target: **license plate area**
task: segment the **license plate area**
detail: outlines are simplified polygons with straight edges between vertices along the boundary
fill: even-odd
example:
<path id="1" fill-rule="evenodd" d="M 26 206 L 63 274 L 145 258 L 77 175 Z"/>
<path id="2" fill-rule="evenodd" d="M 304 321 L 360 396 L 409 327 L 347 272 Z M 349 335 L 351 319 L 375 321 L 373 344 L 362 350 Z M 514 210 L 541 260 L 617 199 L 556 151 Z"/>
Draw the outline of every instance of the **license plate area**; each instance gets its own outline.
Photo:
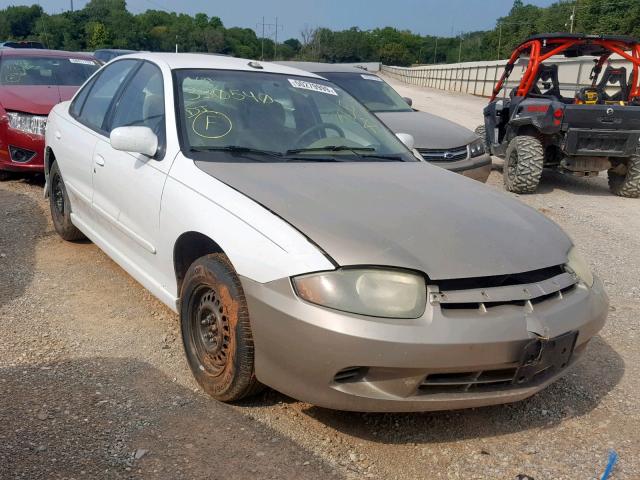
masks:
<path id="1" fill-rule="evenodd" d="M 545 377 L 552 375 L 567 367 L 571 359 L 577 338 L 578 332 L 572 331 L 557 337 L 546 339 L 539 338 L 531 341 L 524 348 L 520 363 L 513 381 L 517 384 L 524 384 L 541 380 Z"/>

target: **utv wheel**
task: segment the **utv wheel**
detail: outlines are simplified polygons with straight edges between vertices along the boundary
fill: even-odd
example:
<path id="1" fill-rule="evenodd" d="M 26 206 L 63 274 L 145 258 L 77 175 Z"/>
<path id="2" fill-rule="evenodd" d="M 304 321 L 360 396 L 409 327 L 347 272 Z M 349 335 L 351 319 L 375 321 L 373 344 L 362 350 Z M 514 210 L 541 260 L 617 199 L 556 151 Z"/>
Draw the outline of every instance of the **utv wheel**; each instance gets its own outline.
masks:
<path id="1" fill-rule="evenodd" d="M 544 149 L 542 143 L 538 138 L 526 135 L 513 137 L 507 148 L 503 172 L 503 177 L 505 188 L 509 191 L 520 194 L 534 193 L 540 181 L 544 163 Z"/>
<path id="2" fill-rule="evenodd" d="M 486 130 L 485 125 L 479 125 L 474 131 L 482 140 L 485 148 L 485 152 L 490 153 L 490 151 L 486 138 Z"/>
<path id="3" fill-rule="evenodd" d="M 180 314 L 182 337 L 188 363 L 198 383 L 210 395 L 220 401 L 235 401 L 256 393 L 262 388 L 255 376 L 254 359 L 254 347 L 247 305 L 239 279 L 227 257 L 223 254 L 212 254 L 197 259 L 188 270 L 182 286 Z"/>
<path id="4" fill-rule="evenodd" d="M 619 165 L 616 167 L 608 170 L 608 180 L 610 191 L 619 196 L 633 198 L 638 198 L 640 195 L 640 156 L 634 155 L 627 160 L 625 173 L 619 172 L 624 165 Z"/>
<path id="5" fill-rule="evenodd" d="M 57 163 L 54 163 L 51 168 L 49 177 L 50 183 L 50 192 L 49 199 L 52 222 L 56 231 L 62 239 L 69 241 L 77 241 L 85 238 L 84 234 L 73 225 L 70 217 L 71 211 L 71 207 L 65 186 L 60 172 Z"/>

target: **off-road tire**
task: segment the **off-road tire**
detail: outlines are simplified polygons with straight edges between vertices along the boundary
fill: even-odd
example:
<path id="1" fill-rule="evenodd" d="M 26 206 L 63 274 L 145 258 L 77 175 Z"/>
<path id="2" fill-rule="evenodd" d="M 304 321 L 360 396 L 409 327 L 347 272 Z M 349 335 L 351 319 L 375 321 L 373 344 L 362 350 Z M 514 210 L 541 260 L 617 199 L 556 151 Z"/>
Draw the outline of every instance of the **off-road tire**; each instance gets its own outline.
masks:
<path id="1" fill-rule="evenodd" d="M 49 178 L 50 185 L 49 200 L 52 222 L 56 231 L 60 237 L 67 241 L 78 241 L 86 238 L 84 234 L 72 224 L 70 215 L 71 213 L 71 206 L 63 179 L 58 167 L 57 163 L 53 163 L 50 171 Z"/>
<path id="2" fill-rule="evenodd" d="M 255 375 L 254 354 L 254 345 L 248 309 L 242 286 L 234 269 L 226 255 L 218 253 L 201 257 L 192 264 L 186 274 L 181 288 L 180 315 L 182 339 L 188 363 L 195 378 L 201 387 L 215 399 L 226 402 L 239 400 L 259 392 L 262 388 Z"/>
<path id="3" fill-rule="evenodd" d="M 608 183 L 611 192 L 619 196 L 631 198 L 638 198 L 640 195 L 640 156 L 634 155 L 627 160 L 627 170 L 626 174 L 622 174 L 618 173 L 613 169 L 608 170 Z"/>
<path id="4" fill-rule="evenodd" d="M 485 125 L 480 125 L 476 127 L 474 131 L 482 140 L 485 148 L 485 152 L 490 153 L 490 149 L 487 143 L 486 136 L 486 130 Z"/>
<path id="5" fill-rule="evenodd" d="M 520 194 L 526 194 L 535 192 L 540 181 L 541 176 L 544 164 L 544 149 L 542 143 L 537 137 L 526 135 L 521 135 L 513 138 L 508 145 L 506 152 L 503 171 L 503 179 L 505 188 L 509 191 Z"/>

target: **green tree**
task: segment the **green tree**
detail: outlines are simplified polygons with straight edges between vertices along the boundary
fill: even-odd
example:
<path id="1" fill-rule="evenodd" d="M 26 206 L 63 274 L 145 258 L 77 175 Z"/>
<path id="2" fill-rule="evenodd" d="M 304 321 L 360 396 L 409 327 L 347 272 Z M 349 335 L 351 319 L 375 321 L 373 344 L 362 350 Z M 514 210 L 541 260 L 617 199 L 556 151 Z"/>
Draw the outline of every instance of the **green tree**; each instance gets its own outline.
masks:
<path id="1" fill-rule="evenodd" d="M 86 25 L 88 40 L 88 47 L 91 49 L 97 49 L 104 48 L 109 45 L 109 35 L 105 25 L 99 22 L 91 22 Z"/>

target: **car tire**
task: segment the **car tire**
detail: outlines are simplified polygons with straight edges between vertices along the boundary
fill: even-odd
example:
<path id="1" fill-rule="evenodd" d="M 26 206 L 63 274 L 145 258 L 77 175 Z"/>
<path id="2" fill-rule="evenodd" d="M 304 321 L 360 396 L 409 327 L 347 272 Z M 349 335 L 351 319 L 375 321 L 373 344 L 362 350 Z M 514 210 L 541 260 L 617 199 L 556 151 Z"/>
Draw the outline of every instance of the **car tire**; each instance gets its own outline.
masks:
<path id="1" fill-rule="evenodd" d="M 2 170 L 0 170 L 0 181 L 5 181 L 11 179 L 12 175 L 11 172 Z"/>
<path id="2" fill-rule="evenodd" d="M 486 138 L 486 129 L 485 125 L 479 125 L 479 126 L 475 128 L 474 132 L 482 139 L 485 148 L 485 152 L 490 153 L 490 149 Z"/>
<path id="3" fill-rule="evenodd" d="M 544 149 L 542 143 L 537 137 L 526 135 L 513 137 L 507 148 L 503 170 L 503 180 L 506 189 L 511 192 L 521 194 L 526 194 L 535 192 L 539 184 L 544 164 Z"/>
<path id="4" fill-rule="evenodd" d="M 638 198 L 640 195 L 640 156 L 636 155 L 630 157 L 626 163 L 626 173 L 619 173 L 616 168 L 608 169 L 608 183 L 611 192 L 619 196 L 631 198 Z"/>
<path id="5" fill-rule="evenodd" d="M 236 401 L 261 391 L 262 385 L 256 380 L 254 362 L 254 344 L 247 305 L 241 283 L 234 269 L 226 255 L 218 253 L 201 257 L 191 265 L 185 276 L 181 290 L 180 315 L 182 339 L 188 363 L 195 378 L 201 387 L 215 399 L 226 402 Z"/>
<path id="6" fill-rule="evenodd" d="M 71 206 L 63 179 L 59 169 L 57 163 L 53 163 L 49 176 L 50 185 L 49 200 L 52 222 L 56 231 L 60 237 L 67 241 L 76 241 L 86 239 L 85 235 L 71 222 Z"/>

